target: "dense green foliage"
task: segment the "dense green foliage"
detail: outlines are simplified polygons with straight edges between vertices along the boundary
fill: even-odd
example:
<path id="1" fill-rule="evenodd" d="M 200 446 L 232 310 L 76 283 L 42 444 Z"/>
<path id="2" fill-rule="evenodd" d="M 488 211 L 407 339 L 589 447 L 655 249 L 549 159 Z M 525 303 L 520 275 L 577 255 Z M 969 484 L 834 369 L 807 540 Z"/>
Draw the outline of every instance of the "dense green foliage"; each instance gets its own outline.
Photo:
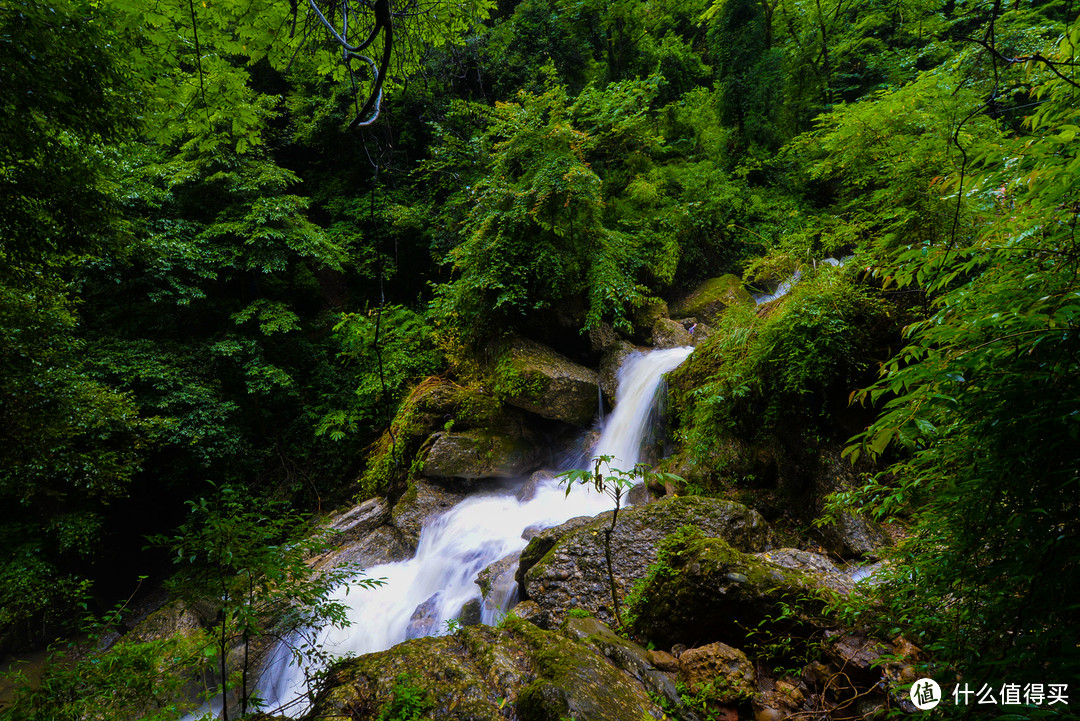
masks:
<path id="1" fill-rule="evenodd" d="M 836 508 L 866 507 L 909 524 L 910 540 L 901 547 L 877 599 L 881 626 L 931 649 L 940 679 L 1063 681 L 1077 676 L 1078 509 L 1078 183 L 1078 11 L 1067 2 L 946 2 L 530 0 L 431 4 L 394 2 L 396 40 L 379 123 L 347 131 L 374 79 L 361 64 L 348 67 L 307 6 L 275 2 L 158 3 L 57 1 L 0 6 L 0 610 L 0 639 L 7 647 L 49 637 L 90 590 L 110 602 L 140 572 L 169 570 L 161 550 L 141 553 L 143 535 L 164 534 L 226 583 L 258 588 L 279 571 L 254 547 L 279 543 L 297 519 L 274 506 L 308 511 L 355 494 L 384 492 L 395 477 L 392 428 L 408 436 L 407 416 L 390 423 L 414 383 L 437 372 L 470 376 L 502 334 L 516 331 L 595 364 L 582 332 L 608 324 L 627 331 L 635 311 L 659 298 L 672 301 L 706 278 L 736 272 L 761 289 L 802 271 L 796 291 L 765 309 L 731 307 L 673 382 L 680 459 L 711 464 L 733 448 L 768 437 L 812 449 L 853 440 L 848 457 L 881 470 L 837 495 Z M 234 523 L 265 526 L 270 536 L 236 536 L 230 558 L 212 555 L 233 532 L 222 509 L 246 499 Z M 243 604 L 222 608 L 225 636 L 255 632 Z M 207 479 L 236 496 L 201 503 Z M 828 255 L 853 257 L 842 269 L 815 263 Z"/>

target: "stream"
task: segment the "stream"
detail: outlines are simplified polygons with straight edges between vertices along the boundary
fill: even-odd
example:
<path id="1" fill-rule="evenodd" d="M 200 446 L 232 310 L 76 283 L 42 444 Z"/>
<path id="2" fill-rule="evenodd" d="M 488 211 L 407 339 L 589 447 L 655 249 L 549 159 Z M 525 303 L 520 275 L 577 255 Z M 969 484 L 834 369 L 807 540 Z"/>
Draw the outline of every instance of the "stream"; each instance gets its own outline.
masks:
<path id="1" fill-rule="evenodd" d="M 412 559 L 370 567 L 365 573 L 368 578 L 385 579 L 383 586 L 371 589 L 342 587 L 336 597 L 348 605 L 349 627 L 322 629 L 318 640 L 329 657 L 364 654 L 385 650 L 412 637 L 448 633 L 448 620 L 458 618 L 466 602 L 482 599 L 475 579 L 486 566 L 526 548 L 528 532 L 551 527 L 577 516 L 593 516 L 612 508 L 612 499 L 585 486 L 576 485 L 568 495 L 556 479 L 542 480 L 529 500 L 518 501 L 517 490 L 527 479 L 523 479 L 511 489 L 476 493 L 424 525 L 416 554 Z M 601 433 L 591 456 L 611 456 L 610 468 L 630 470 L 638 463 L 654 403 L 664 375 L 682 363 L 694 349 L 683 347 L 631 354 L 619 370 L 615 408 L 602 423 Z M 289 714 L 296 716 L 303 714 L 309 677 L 317 668 L 296 665 L 286 643 L 275 649 L 257 687 L 271 709 L 286 706 Z M 516 600 L 517 587 L 499 589 L 500 598 L 489 598 L 482 611 L 483 623 L 496 623 Z"/>

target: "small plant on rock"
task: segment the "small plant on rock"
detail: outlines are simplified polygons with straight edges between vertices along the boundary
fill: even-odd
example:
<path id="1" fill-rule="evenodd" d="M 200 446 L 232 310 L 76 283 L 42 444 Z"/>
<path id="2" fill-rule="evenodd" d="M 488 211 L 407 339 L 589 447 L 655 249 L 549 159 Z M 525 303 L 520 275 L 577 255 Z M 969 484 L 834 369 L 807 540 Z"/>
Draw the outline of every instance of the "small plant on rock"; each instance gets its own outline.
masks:
<path id="1" fill-rule="evenodd" d="M 618 591 L 614 576 L 611 538 L 616 526 L 619 512 L 624 498 L 630 489 L 639 483 L 656 480 L 660 482 L 673 481 L 683 482 L 682 478 L 674 474 L 653 471 L 643 464 L 637 464 L 631 472 L 609 467 L 613 457 L 608 455 L 593 457 L 593 470 L 572 470 L 559 475 L 560 484 L 566 483 L 566 495 L 568 496 L 575 483 L 592 485 L 596 491 L 606 494 L 615 503 L 610 525 L 603 532 L 605 560 L 615 619 L 621 631 L 623 625 Z"/>

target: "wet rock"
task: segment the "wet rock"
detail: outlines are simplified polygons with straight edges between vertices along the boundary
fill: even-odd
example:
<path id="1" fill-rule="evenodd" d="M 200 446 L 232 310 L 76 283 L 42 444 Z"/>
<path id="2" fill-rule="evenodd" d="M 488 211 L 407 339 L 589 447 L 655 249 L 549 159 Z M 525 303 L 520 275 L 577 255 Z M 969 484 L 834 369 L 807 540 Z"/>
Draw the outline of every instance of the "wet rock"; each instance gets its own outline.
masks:
<path id="1" fill-rule="evenodd" d="M 448 477 L 469 479 L 492 478 L 507 478 L 520 476 L 534 469 L 540 459 L 537 439 L 530 434 L 510 435 L 479 429 L 460 432 L 437 432 L 431 437 L 429 449 L 423 461 L 422 472 L 427 477 Z"/>
<path id="2" fill-rule="evenodd" d="M 822 544 L 831 552 L 845 559 L 855 559 L 878 560 L 882 549 L 892 544 L 890 537 L 879 524 L 871 519 L 848 512 L 842 512 L 836 522 L 821 527 Z"/>
<path id="3" fill-rule="evenodd" d="M 540 470 L 531 474 L 530 478 L 525 482 L 519 490 L 516 496 L 517 500 L 523 503 L 532 500 L 540 486 L 553 479 L 555 474 L 549 470 Z"/>
<path id="4" fill-rule="evenodd" d="M 651 335 L 653 347 L 657 349 L 663 349 L 693 345 L 693 339 L 687 329 L 681 323 L 665 318 L 660 318 L 654 322 Z"/>
<path id="5" fill-rule="evenodd" d="M 594 517 L 584 516 L 572 518 L 557 526 L 535 532 L 529 540 L 528 546 L 521 552 L 518 568 L 515 572 L 515 577 L 518 584 L 523 585 L 525 572 L 548 553 L 561 538 L 573 531 L 594 521 Z"/>
<path id="6" fill-rule="evenodd" d="M 438 616 L 438 607 L 442 592 L 437 592 L 422 603 L 418 605 L 410 617 L 410 621 L 406 629 L 406 639 L 415 639 L 430 635 L 436 628 L 441 619 Z"/>
<path id="7" fill-rule="evenodd" d="M 317 559 L 314 564 L 316 569 L 330 568 L 352 563 L 362 568 L 369 568 L 376 565 L 410 559 L 413 555 L 415 542 L 410 542 L 398 528 L 387 525 L 375 529 L 358 541 L 346 544 Z"/>
<path id="8" fill-rule="evenodd" d="M 557 527 L 534 538 L 522 553 L 518 576 L 524 597 L 536 601 L 554 623 L 560 623 L 567 608 L 582 607 L 604 622 L 614 622 L 603 539 L 611 518 L 609 512 L 582 523 L 577 519 L 576 528 Z M 637 581 L 645 577 L 649 567 L 656 559 L 656 549 L 661 541 L 683 526 L 692 525 L 707 533 L 719 536 L 748 551 L 764 550 L 769 530 L 760 515 L 740 504 L 724 500 L 696 497 L 676 497 L 621 510 L 612 539 L 614 575 L 617 591 L 623 598 Z"/>
<path id="9" fill-rule="evenodd" d="M 633 313 L 631 319 L 633 330 L 633 338 L 637 343 L 649 344 L 653 342 L 652 334 L 655 323 L 662 318 L 669 318 L 669 311 L 667 303 L 658 299 L 653 299 L 636 309 Z"/>
<path id="10" fill-rule="evenodd" d="M 676 685 L 674 675 L 656 667 L 652 661 L 651 652 L 639 645 L 617 635 L 611 628 L 594 618 L 571 618 L 564 624 L 563 633 L 572 639 L 588 644 L 608 659 L 617 667 L 637 679 L 649 693 L 665 698 L 670 706 L 679 709 L 678 717 L 684 721 L 692 721 L 698 717 L 684 703 Z"/>
<path id="11" fill-rule="evenodd" d="M 519 563 L 520 553 L 514 553 L 488 566 L 478 574 L 476 582 L 481 590 L 484 609 L 494 614 L 505 609 L 512 607 L 518 599 L 518 585 L 514 577 Z"/>
<path id="12" fill-rule="evenodd" d="M 414 479 L 410 484 L 409 489 L 392 509 L 392 525 L 400 531 L 404 541 L 411 552 L 415 552 L 421 530 L 424 524 L 450 509 L 465 497 L 465 490 L 451 490 L 422 479 Z"/>
<path id="13" fill-rule="evenodd" d="M 752 295 L 743 286 L 740 277 L 729 274 L 704 281 L 688 295 L 672 306 L 672 316 L 678 318 L 693 316 L 700 322 L 713 323 L 728 306 L 739 304 L 753 304 Z"/>
<path id="14" fill-rule="evenodd" d="M 595 371 L 575 363 L 548 347 L 530 340 L 518 337 L 508 342 L 496 363 L 494 381 L 498 394 L 509 404 L 543 417 L 582 427 L 590 425 L 597 413 L 599 379 Z"/>
<path id="15" fill-rule="evenodd" d="M 462 627 L 474 626 L 482 623 L 482 607 L 480 599 L 472 599 L 464 603 L 458 615 L 458 621 Z"/>
<path id="16" fill-rule="evenodd" d="M 620 671 L 592 648 L 552 632 L 545 632 L 525 621 L 511 620 L 502 628 L 478 626 L 464 628 L 452 636 L 411 639 L 388 650 L 347 660 L 335 666 L 312 708 L 303 718 L 309 721 L 325 718 L 377 718 L 393 698 L 395 685 L 408 684 L 412 693 L 425 706 L 424 717 L 450 721 L 503 721 L 511 715 L 522 721 L 555 721 L 570 717 L 582 721 L 640 721 L 644 718 L 662 719 L 663 714 L 634 677 Z"/>
<path id="17" fill-rule="evenodd" d="M 374 530 L 388 521 L 390 517 L 390 506 L 385 498 L 375 497 L 353 506 L 339 513 L 334 514 L 327 518 L 324 526 L 331 531 L 328 540 L 332 545 L 339 546 L 354 543 L 362 539 Z"/>
<path id="18" fill-rule="evenodd" d="M 749 699 L 756 691 L 756 672 L 753 665 L 742 651 L 720 642 L 715 642 L 704 646 L 688 649 L 678 659 L 680 676 L 691 692 L 703 701 L 730 704 Z"/>
<path id="19" fill-rule="evenodd" d="M 626 358 L 637 350 L 633 345 L 625 341 L 620 341 L 606 351 L 600 362 L 599 381 L 605 401 L 612 407 L 615 402 L 618 385 L 618 372 Z"/>
<path id="20" fill-rule="evenodd" d="M 621 341 L 620 337 L 610 324 L 602 322 L 587 331 L 591 349 L 593 353 L 603 353 Z"/>
<path id="21" fill-rule="evenodd" d="M 825 604 L 827 591 L 805 573 L 773 564 L 759 556 L 738 551 L 722 538 L 709 538 L 699 533 L 680 536 L 665 550 L 664 572 L 653 574 L 641 591 L 651 602 L 639 607 L 633 630 L 662 645 L 719 641 L 739 647 L 747 640 L 749 630 L 761 628 L 796 639 L 807 639 L 820 629 L 817 620 Z M 797 608 L 794 614 L 786 612 L 792 607 Z"/>

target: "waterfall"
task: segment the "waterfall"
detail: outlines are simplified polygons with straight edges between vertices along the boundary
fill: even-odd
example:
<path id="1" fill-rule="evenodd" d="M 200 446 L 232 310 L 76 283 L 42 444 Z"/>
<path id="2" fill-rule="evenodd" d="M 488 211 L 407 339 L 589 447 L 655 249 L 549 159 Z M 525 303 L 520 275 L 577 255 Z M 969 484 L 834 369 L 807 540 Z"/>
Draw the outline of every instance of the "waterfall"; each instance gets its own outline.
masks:
<path id="1" fill-rule="evenodd" d="M 541 481 L 531 499 L 519 502 L 512 491 L 489 492 L 471 496 L 423 527 L 416 555 L 410 560 L 367 568 L 366 577 L 386 579 L 383 586 L 373 589 L 339 589 L 335 598 L 348 604 L 350 626 L 343 629 L 329 628 L 321 632 L 322 649 L 332 657 L 381 651 L 412 637 L 445 633 L 448 619 L 457 619 L 465 603 L 481 597 L 475 581 L 479 572 L 492 563 L 524 549 L 528 542 L 522 538 L 524 529 L 552 527 L 576 516 L 599 514 L 611 508 L 611 499 L 584 486 L 575 487 L 568 497 L 554 479 Z M 626 470 L 633 469 L 638 460 L 653 403 L 664 374 L 678 366 L 693 350 L 687 347 L 631 354 L 619 370 L 616 402 L 592 454 L 612 456 L 611 467 Z M 296 666 L 286 645 L 277 648 L 259 682 L 259 690 L 271 709 L 291 703 L 290 714 L 299 715 L 304 710 L 296 700 L 306 694 L 307 678 L 314 669 Z M 496 622 L 500 609 L 486 608 L 481 612 L 484 623 Z M 499 589 L 507 604 L 516 596 L 516 588 Z"/>
<path id="2" fill-rule="evenodd" d="M 759 305 L 773 301 L 789 293 L 792 288 L 798 283 L 802 276 L 802 272 L 797 270 L 793 274 L 780 283 L 775 290 L 770 293 L 753 294 L 755 304 Z M 848 255 L 839 259 L 831 257 L 813 261 L 814 269 L 819 265 L 841 266 L 853 256 Z"/>

